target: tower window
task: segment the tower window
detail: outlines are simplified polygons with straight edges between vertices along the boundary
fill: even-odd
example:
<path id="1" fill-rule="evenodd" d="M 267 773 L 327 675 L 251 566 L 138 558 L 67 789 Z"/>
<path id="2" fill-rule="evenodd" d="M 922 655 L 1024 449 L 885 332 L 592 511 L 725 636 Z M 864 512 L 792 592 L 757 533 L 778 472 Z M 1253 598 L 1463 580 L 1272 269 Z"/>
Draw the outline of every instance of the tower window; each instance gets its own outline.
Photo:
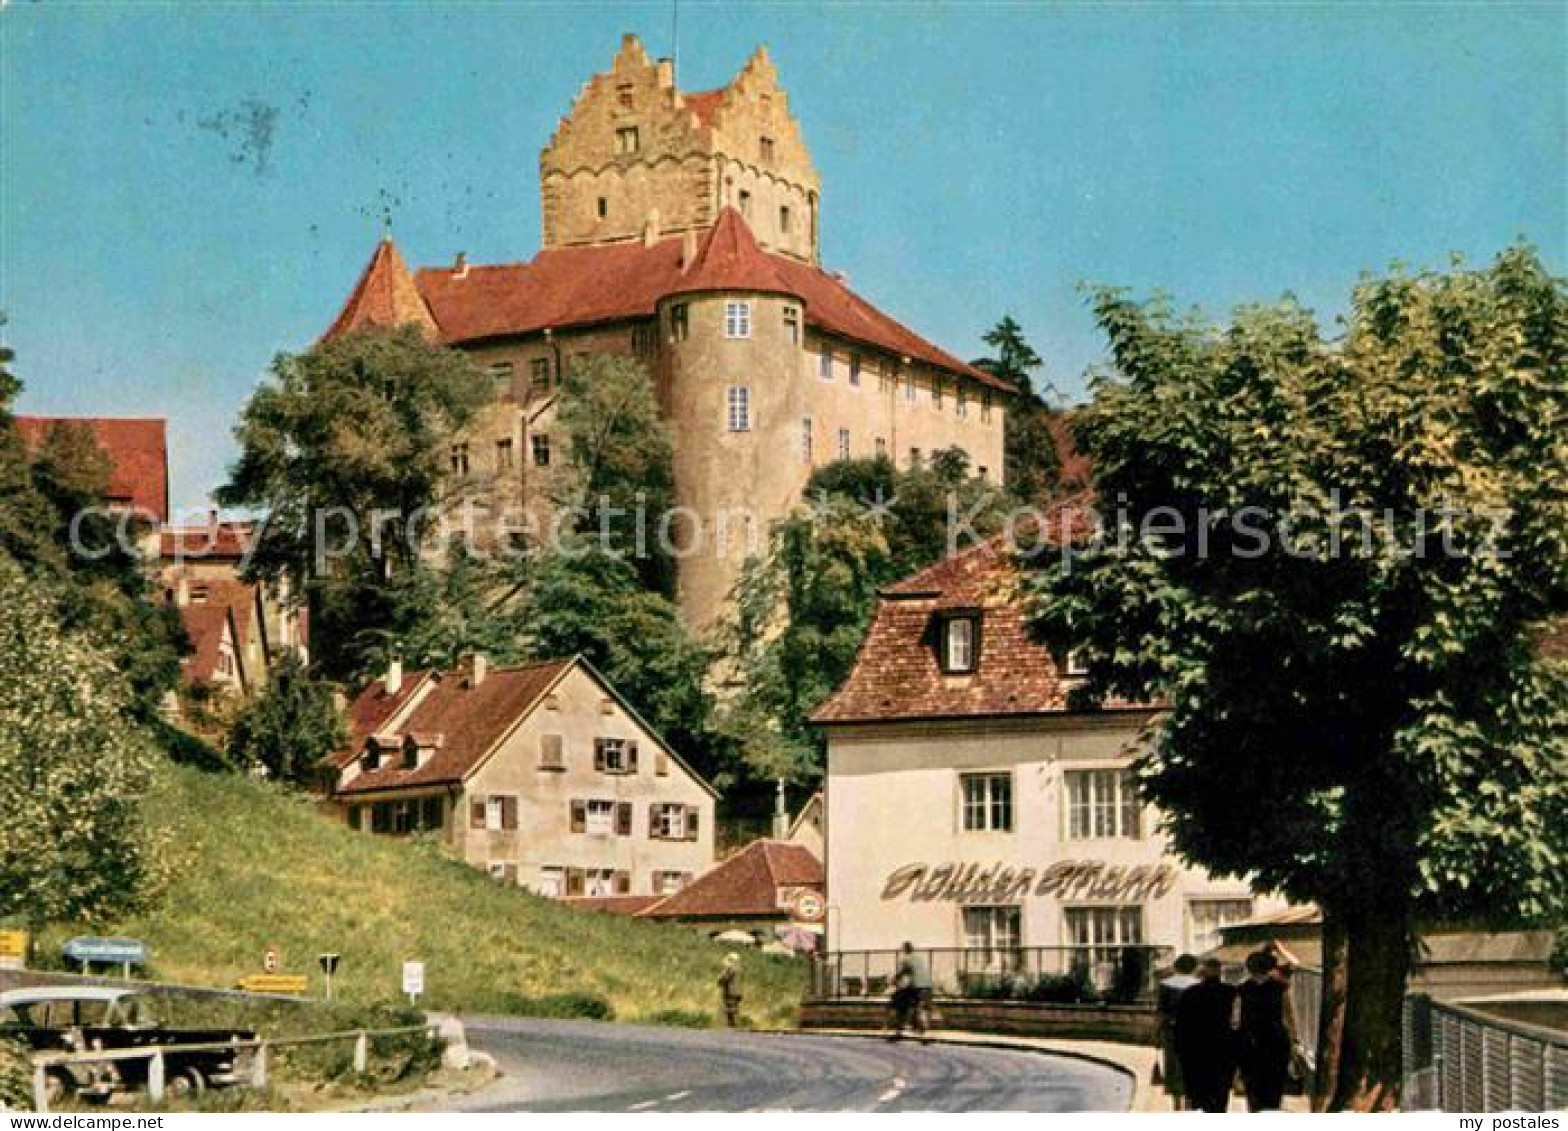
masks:
<path id="1" fill-rule="evenodd" d="M 850 430 L 846 428 L 839 428 L 837 438 L 837 459 L 846 460 L 850 458 L 851 440 Z"/>
<path id="2" fill-rule="evenodd" d="M 732 432 L 748 432 L 751 428 L 749 387 L 741 386 L 731 386 L 727 391 L 727 412 L 728 430 Z"/>
<path id="3" fill-rule="evenodd" d="M 800 341 L 800 312 L 798 307 L 786 306 L 783 310 L 783 319 L 786 335 L 792 345 L 798 345 Z"/>
<path id="4" fill-rule="evenodd" d="M 773 139 L 766 137 L 759 138 L 759 147 L 761 160 L 771 162 L 774 156 L 774 144 Z"/>
<path id="5" fill-rule="evenodd" d="M 597 198 L 597 214 L 600 219 L 607 218 L 608 206 L 607 198 L 601 196 Z"/>
<path id="6" fill-rule="evenodd" d="M 534 433 L 531 437 L 531 447 L 534 466 L 543 467 L 549 466 L 551 457 L 550 438 L 547 433 Z"/>
<path id="7" fill-rule="evenodd" d="M 825 380 L 831 380 L 833 375 L 833 351 L 825 342 L 819 357 L 819 376 Z"/>
<path id="8" fill-rule="evenodd" d="M 725 337 L 732 339 L 746 339 L 751 337 L 751 303 L 746 301 L 731 301 L 725 303 Z"/>
<path id="9" fill-rule="evenodd" d="M 791 224 L 790 210 L 788 206 L 780 206 L 779 211 L 779 229 L 781 233 L 789 233 Z"/>
<path id="10" fill-rule="evenodd" d="M 633 107 L 634 101 L 634 88 L 631 83 L 617 85 L 617 97 L 619 106 L 624 109 L 629 109 Z"/>
<path id="11" fill-rule="evenodd" d="M 801 446 L 803 461 L 809 464 L 813 462 L 814 458 L 813 431 L 813 422 L 810 416 L 802 418 L 801 433 Z"/>
<path id="12" fill-rule="evenodd" d="M 450 451 L 450 465 L 453 472 L 460 475 L 467 475 L 469 471 L 469 445 L 465 443 L 452 444 Z"/>
<path id="13" fill-rule="evenodd" d="M 616 130 L 616 147 L 619 154 L 625 155 L 634 154 L 640 150 L 640 139 L 638 127 L 633 126 L 621 127 Z"/>
<path id="14" fill-rule="evenodd" d="M 738 195 L 739 210 L 742 216 L 749 220 L 751 217 L 751 195 L 749 191 L 741 189 Z"/>
<path id="15" fill-rule="evenodd" d="M 631 336 L 633 352 L 639 357 L 651 357 L 656 353 L 657 340 L 656 335 L 657 329 L 655 323 L 641 323 L 633 326 Z"/>
<path id="16" fill-rule="evenodd" d="M 550 360 L 546 358 L 537 358 L 530 361 L 530 379 L 533 392 L 541 395 L 548 392 L 550 384 Z"/>
<path id="17" fill-rule="evenodd" d="M 686 303 L 676 303 L 670 307 L 670 332 L 672 341 L 687 341 L 689 331 L 688 308 Z"/>

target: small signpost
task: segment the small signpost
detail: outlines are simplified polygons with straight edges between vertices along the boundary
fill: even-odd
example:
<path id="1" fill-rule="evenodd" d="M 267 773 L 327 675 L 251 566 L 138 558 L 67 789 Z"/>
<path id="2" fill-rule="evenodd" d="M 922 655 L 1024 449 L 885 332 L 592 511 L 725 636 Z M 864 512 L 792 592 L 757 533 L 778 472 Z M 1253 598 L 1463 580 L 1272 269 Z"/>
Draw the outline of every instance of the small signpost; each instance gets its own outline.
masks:
<path id="1" fill-rule="evenodd" d="M 6 929 L 0 931 L 0 969 L 25 969 L 28 948 L 28 933 L 22 930 Z"/>
<path id="2" fill-rule="evenodd" d="M 145 942 L 135 938 L 78 936 L 71 939 L 63 946 L 63 953 L 66 958 L 81 963 L 84 973 L 89 973 L 92 963 L 117 964 L 122 965 L 122 975 L 129 979 L 131 965 L 144 965 L 147 961 L 149 952 Z"/>
<path id="3" fill-rule="evenodd" d="M 417 998 L 424 993 L 425 983 L 425 969 L 422 961 L 412 960 L 403 962 L 402 971 L 402 991 L 408 996 L 411 1005 L 417 1005 Z"/>
<path id="4" fill-rule="evenodd" d="M 237 983 L 237 988 L 248 993 L 304 997 L 308 994 L 308 980 L 306 975 L 276 974 L 264 974 L 247 975 Z"/>
<path id="5" fill-rule="evenodd" d="M 263 960 L 263 971 L 269 975 L 278 973 L 280 966 L 280 954 L 276 946 L 270 946 L 265 949 Z"/>
<path id="6" fill-rule="evenodd" d="M 338 953 L 322 953 L 318 959 L 325 978 L 325 998 L 330 1001 L 333 997 L 333 977 L 340 963 L 341 957 Z"/>

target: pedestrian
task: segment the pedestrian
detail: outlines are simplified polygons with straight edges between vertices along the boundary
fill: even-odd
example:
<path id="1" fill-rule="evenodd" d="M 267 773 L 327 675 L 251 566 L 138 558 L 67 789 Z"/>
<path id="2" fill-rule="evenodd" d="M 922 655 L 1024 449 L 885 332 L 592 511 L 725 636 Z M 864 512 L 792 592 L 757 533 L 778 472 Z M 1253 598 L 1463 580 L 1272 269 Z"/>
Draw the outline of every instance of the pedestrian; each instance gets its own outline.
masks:
<path id="1" fill-rule="evenodd" d="M 1234 1031 L 1232 1025 L 1236 989 L 1223 981 L 1221 961 L 1211 957 L 1198 964 L 1198 981 L 1182 992 L 1176 1006 L 1175 1025 L 1175 1043 L 1185 1093 L 1190 1105 L 1207 1113 L 1226 1113 L 1235 1069 Z"/>
<path id="2" fill-rule="evenodd" d="M 1247 956 L 1246 967 L 1249 977 L 1238 989 L 1233 1010 L 1233 1023 L 1238 1035 L 1238 1061 L 1250 1112 L 1280 1110 L 1295 1039 L 1294 1015 L 1285 979 L 1277 975 L 1278 961 L 1270 950 L 1259 950 Z"/>
<path id="3" fill-rule="evenodd" d="M 737 1028 L 739 1024 L 739 1011 L 743 996 L 740 977 L 740 957 L 733 952 L 726 955 L 718 980 L 718 984 L 726 1025 L 731 1028 Z"/>
<path id="4" fill-rule="evenodd" d="M 1164 1089 L 1172 1101 L 1174 1111 L 1186 1110 L 1186 1091 L 1176 1046 L 1175 1029 L 1177 1008 L 1182 994 L 1198 982 L 1194 975 L 1199 961 L 1193 955 L 1184 953 L 1177 957 L 1173 965 L 1173 973 L 1159 982 L 1157 998 L 1158 1026 L 1157 1032 L 1160 1055 L 1160 1067 Z"/>
<path id="5" fill-rule="evenodd" d="M 932 982 L 929 964 L 925 956 L 917 953 L 911 942 L 905 941 L 901 948 L 899 962 L 895 977 L 895 990 L 890 1004 L 893 1017 L 893 1031 L 889 1039 L 897 1039 L 902 1036 L 904 1029 L 912 1026 L 916 1034 L 924 1043 L 927 1039 L 932 992 Z"/>

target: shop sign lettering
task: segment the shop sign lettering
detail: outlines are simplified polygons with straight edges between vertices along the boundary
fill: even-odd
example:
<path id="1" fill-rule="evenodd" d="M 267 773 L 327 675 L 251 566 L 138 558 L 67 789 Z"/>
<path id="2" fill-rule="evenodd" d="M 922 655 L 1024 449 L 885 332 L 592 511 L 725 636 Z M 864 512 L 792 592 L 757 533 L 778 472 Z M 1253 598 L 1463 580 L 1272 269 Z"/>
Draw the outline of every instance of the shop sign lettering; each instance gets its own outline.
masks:
<path id="1" fill-rule="evenodd" d="M 950 901 L 964 903 L 1014 902 L 1026 898 L 1097 899 L 1139 901 L 1163 896 L 1173 889 L 1178 875 L 1172 864 L 1115 865 L 1093 860 L 1078 861 L 1068 860 L 1054 863 L 1041 870 L 1002 864 L 948 863 L 931 866 L 917 862 L 900 867 L 888 876 L 881 897 L 886 902 L 906 897 L 913 902 Z"/>

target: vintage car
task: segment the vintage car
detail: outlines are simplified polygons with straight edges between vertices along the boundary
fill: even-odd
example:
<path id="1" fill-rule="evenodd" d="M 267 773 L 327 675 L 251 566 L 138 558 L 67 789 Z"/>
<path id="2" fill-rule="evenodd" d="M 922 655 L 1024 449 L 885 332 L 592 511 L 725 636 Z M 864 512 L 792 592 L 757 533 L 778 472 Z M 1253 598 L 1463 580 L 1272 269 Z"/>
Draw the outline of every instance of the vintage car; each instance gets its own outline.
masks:
<path id="1" fill-rule="evenodd" d="M 158 1021 L 157 997 L 136 989 L 92 986 L 44 986 L 0 992 L 0 1038 L 18 1039 L 36 1052 L 89 1052 L 160 1046 L 183 1046 L 253 1039 L 254 1033 L 165 1027 Z M 151 1059 L 141 1057 L 100 1062 L 77 1062 L 49 1068 L 47 1074 L 48 1099 L 53 1102 L 73 1095 L 92 1100 L 106 1100 L 116 1093 L 145 1088 Z M 249 1051 L 225 1049 L 172 1051 L 163 1058 L 166 1093 L 174 1098 L 248 1080 Z"/>

